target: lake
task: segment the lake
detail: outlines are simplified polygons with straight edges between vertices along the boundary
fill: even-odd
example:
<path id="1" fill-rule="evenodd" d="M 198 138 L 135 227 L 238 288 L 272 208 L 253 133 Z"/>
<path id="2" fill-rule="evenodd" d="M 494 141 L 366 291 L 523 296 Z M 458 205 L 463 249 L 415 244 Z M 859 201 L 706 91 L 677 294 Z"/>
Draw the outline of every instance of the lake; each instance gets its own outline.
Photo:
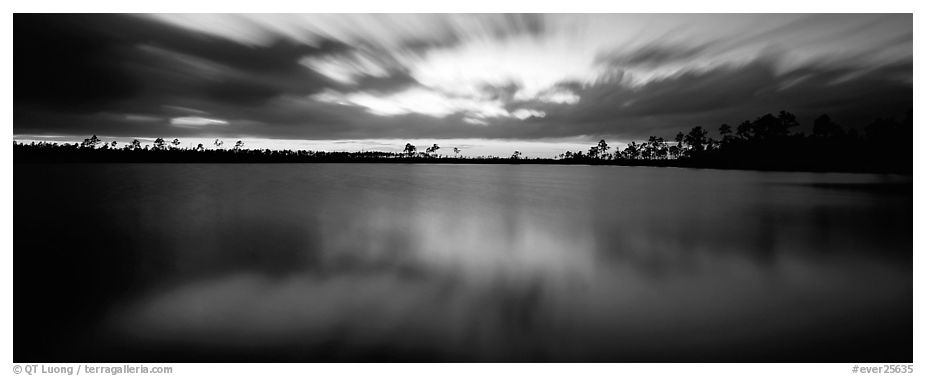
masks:
<path id="1" fill-rule="evenodd" d="M 878 175 L 764 172 L 606 166 L 361 164 L 14 164 L 14 358 L 15 362 L 332 361 L 712 361 L 913 362 L 912 177 Z"/>

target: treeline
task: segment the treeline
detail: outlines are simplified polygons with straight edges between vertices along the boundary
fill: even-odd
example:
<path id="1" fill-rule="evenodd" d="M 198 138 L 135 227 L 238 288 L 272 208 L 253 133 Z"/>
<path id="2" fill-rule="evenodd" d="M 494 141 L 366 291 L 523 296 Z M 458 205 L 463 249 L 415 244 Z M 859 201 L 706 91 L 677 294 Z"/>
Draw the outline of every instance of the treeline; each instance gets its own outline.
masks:
<path id="1" fill-rule="evenodd" d="M 912 147 L 906 143 L 912 141 L 912 113 L 900 121 L 890 118 L 878 118 L 860 132 L 854 129 L 845 129 L 824 114 L 814 120 L 811 135 L 791 131 L 800 125 L 793 114 L 782 110 L 777 115 L 769 114 L 741 122 L 735 128 L 725 123 L 719 126 L 715 138 L 703 127 L 695 126 L 686 133 L 681 131 L 671 140 L 653 136 L 642 142 L 631 142 L 622 149 L 610 146 L 603 139 L 585 151 L 568 151 L 554 158 L 524 158 L 519 150 L 507 158 L 462 156 L 460 148 L 453 148 L 450 156 L 437 154 L 441 147 L 435 143 L 421 151 L 409 142 L 402 152 L 365 151 L 357 152 L 334 152 L 294 150 L 247 149 L 241 140 L 226 149 L 223 141 L 216 139 L 209 147 L 199 144 L 195 147 L 182 148 L 180 139 L 167 140 L 159 138 L 144 147 L 138 139 L 121 146 L 116 141 L 106 142 L 94 135 L 80 143 L 14 143 L 14 162 L 107 162 L 156 163 L 247 163 L 350 162 L 381 163 L 588 164 L 630 165 L 806 171 L 881 172 L 912 174 Z"/>
<path id="2" fill-rule="evenodd" d="M 671 141 L 654 135 L 642 143 L 632 142 L 622 150 L 615 148 L 612 153 L 605 139 L 585 151 L 568 151 L 558 157 L 564 160 L 589 161 L 612 161 L 618 164 L 635 164 L 689 167 L 816 171 L 885 172 L 911 174 L 913 165 L 912 138 L 912 112 L 901 121 L 891 117 L 875 119 L 860 132 L 854 129 L 845 129 L 825 114 L 814 119 L 811 134 L 791 131 L 800 125 L 794 114 L 782 110 L 777 115 L 769 114 L 741 122 L 735 128 L 725 123 L 717 128 L 717 138 L 711 137 L 708 130 L 698 125 L 686 132 L 679 132 Z"/>
<path id="3" fill-rule="evenodd" d="M 38 163 L 81 162 L 86 163 L 103 162 L 126 163 L 287 163 L 310 162 L 349 162 L 361 160 L 371 161 L 382 160 L 404 156 L 403 154 L 377 151 L 351 152 L 334 152 L 295 150 L 247 149 L 242 141 L 236 142 L 235 146 L 229 149 L 223 148 L 220 140 L 216 148 L 206 148 L 201 144 L 191 148 L 182 148 L 178 139 L 170 143 L 161 143 L 156 140 L 154 144 L 142 146 L 138 139 L 127 145 L 119 146 L 116 141 L 104 142 L 95 135 L 81 143 L 59 143 L 43 142 L 26 144 L 21 142 L 14 144 L 14 162 Z"/>
<path id="4" fill-rule="evenodd" d="M 159 137 L 150 145 L 144 145 L 137 139 L 127 144 L 120 145 L 117 141 L 107 142 L 94 135 L 80 143 L 33 142 L 27 144 L 22 142 L 14 142 L 14 162 L 35 163 L 48 163 L 71 162 L 84 163 L 103 162 L 126 163 L 280 163 L 325 162 L 343 163 L 356 162 L 435 162 L 478 163 L 482 161 L 490 161 L 508 163 L 507 159 L 495 157 L 462 157 L 460 148 L 452 148 L 456 156 L 452 158 L 436 154 L 440 147 L 435 144 L 420 152 L 412 144 L 407 144 L 403 152 L 364 151 L 356 152 L 335 152 L 298 150 L 248 149 L 240 139 L 229 148 L 224 147 L 224 141 L 217 139 L 208 147 L 202 144 L 192 147 L 181 147 L 182 143 L 178 138 L 169 142 Z"/>

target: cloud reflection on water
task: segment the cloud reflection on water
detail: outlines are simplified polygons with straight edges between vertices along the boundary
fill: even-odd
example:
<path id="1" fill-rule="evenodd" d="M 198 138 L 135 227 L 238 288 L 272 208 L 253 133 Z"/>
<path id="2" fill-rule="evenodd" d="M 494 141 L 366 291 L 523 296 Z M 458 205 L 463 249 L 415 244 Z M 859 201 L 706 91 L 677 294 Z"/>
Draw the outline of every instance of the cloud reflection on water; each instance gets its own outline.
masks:
<path id="1" fill-rule="evenodd" d="M 306 166 L 272 183 L 243 179 L 233 188 L 183 181 L 203 174 L 192 170 L 183 177 L 169 178 L 181 203 L 163 213 L 161 220 L 191 216 L 189 202 L 240 198 L 232 210 L 198 212 L 189 231 L 153 230 L 174 240 L 173 260 L 187 265 L 175 281 L 149 290 L 112 311 L 114 329 L 130 343 L 183 343 L 204 348 L 264 347 L 295 343 L 312 348 L 336 341 L 344 350 L 371 347 L 473 360 L 676 359 L 710 350 L 764 351 L 805 341 L 812 344 L 849 335 L 847 328 L 870 332 L 884 319 L 904 316 L 904 310 L 884 313 L 870 307 L 909 304 L 912 277 L 904 265 L 884 252 L 904 252 L 904 240 L 885 236 L 905 229 L 869 228 L 869 215 L 903 224 L 904 197 L 866 201 L 864 192 L 832 191 L 778 183 L 794 181 L 869 181 L 866 175 L 773 174 L 745 172 L 626 168 L 566 168 L 550 174 L 551 166 Z M 234 181 L 242 166 L 211 172 L 213 179 Z M 199 249 L 183 245 L 191 239 L 206 237 L 221 249 Z M 236 223 L 262 223 L 254 227 L 236 227 L 234 234 L 221 229 Z M 216 259 L 237 257 L 239 262 L 217 267 Z M 295 166 L 259 166 L 291 170 Z"/>

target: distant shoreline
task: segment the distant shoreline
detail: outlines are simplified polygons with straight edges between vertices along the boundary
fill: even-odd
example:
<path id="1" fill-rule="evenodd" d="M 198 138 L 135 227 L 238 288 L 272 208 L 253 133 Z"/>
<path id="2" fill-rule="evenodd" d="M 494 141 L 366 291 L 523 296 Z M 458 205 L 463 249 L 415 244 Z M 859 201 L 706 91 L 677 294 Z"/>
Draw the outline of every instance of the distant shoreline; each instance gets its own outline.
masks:
<path id="1" fill-rule="evenodd" d="M 553 158 L 528 158 L 515 149 L 510 157 L 484 156 L 462 156 L 460 148 L 452 147 L 453 157 L 438 153 L 442 148 L 436 143 L 421 150 L 407 142 L 402 152 L 369 151 L 343 152 L 296 150 L 247 149 L 242 139 L 226 148 L 222 140 L 216 139 L 211 148 L 201 143 L 194 147 L 183 148 L 181 140 L 157 138 L 152 145 L 143 146 L 138 139 L 120 146 L 116 141 L 107 142 L 94 135 L 80 143 L 64 144 L 43 142 L 26 144 L 14 141 L 14 163 L 295 163 L 494 164 L 581 165 L 637 166 L 778 171 L 881 173 L 913 175 L 912 149 L 901 140 L 909 140 L 912 127 L 912 114 L 900 122 L 892 118 L 876 119 L 861 134 L 853 129 L 846 131 L 824 114 L 814 120 L 813 134 L 792 133 L 788 130 L 798 125 L 795 115 L 782 110 L 778 115 L 766 114 L 738 125 L 734 134 L 732 125 L 724 124 L 719 127 L 720 140 L 709 137 L 706 128 L 694 126 L 687 133 L 679 132 L 672 141 L 654 136 L 640 143 L 631 142 L 622 149 L 610 146 L 603 138 L 587 150 L 567 151 Z"/>
<path id="2" fill-rule="evenodd" d="M 437 164 L 460 165 L 551 165 L 648 167 L 663 167 L 732 170 L 840 173 L 875 173 L 912 175 L 912 171 L 904 172 L 902 168 L 886 168 L 869 164 L 857 164 L 850 166 L 835 166 L 805 161 L 800 165 L 787 165 L 779 163 L 764 163 L 683 159 L 675 160 L 608 160 L 592 159 L 512 158 L 434 157 L 385 157 L 359 156 L 355 153 L 342 152 L 307 155 L 275 155 L 258 150 L 224 151 L 209 150 L 203 151 L 179 150 L 151 151 L 95 150 L 78 149 L 70 150 L 22 150 L 30 146 L 22 146 L 14 149 L 14 164 L 136 163 L 145 164 L 308 164 L 316 163 L 327 164 Z"/>

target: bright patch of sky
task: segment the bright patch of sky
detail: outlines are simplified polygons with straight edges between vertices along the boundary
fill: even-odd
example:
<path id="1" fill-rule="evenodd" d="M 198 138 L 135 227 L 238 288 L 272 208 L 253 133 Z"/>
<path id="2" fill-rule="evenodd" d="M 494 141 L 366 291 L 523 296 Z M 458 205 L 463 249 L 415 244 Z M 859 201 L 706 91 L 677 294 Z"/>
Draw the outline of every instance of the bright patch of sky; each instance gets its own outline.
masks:
<path id="1" fill-rule="evenodd" d="M 461 113 L 469 124 L 491 124 L 493 118 L 543 116 L 538 104 L 576 105 L 583 99 L 564 85 L 589 85 L 614 79 L 632 88 L 687 72 L 708 70 L 725 65 L 744 64 L 764 54 L 776 54 L 781 72 L 823 60 L 849 65 L 878 65 L 909 55 L 909 46 L 892 44 L 880 49 L 884 41 L 897 37 L 895 29 L 878 27 L 889 19 L 859 15 L 782 15 L 562 14 L 529 16 L 515 15 L 361 15 L 277 15 L 157 14 L 150 17 L 178 26 L 256 46 L 266 46 L 280 39 L 316 46 L 329 39 L 356 47 L 354 52 L 303 57 L 299 63 L 339 83 L 353 85 L 362 77 L 386 78 L 396 72 L 405 72 L 418 83 L 396 92 L 359 89 L 341 91 L 328 90 L 313 97 L 317 101 L 365 108 L 371 115 L 390 116 L 414 113 L 440 118 Z M 511 96 L 499 96 L 498 89 L 512 87 Z M 859 37 L 870 44 L 860 50 L 857 42 Z M 669 46 L 667 50 L 646 50 L 651 46 Z"/>

